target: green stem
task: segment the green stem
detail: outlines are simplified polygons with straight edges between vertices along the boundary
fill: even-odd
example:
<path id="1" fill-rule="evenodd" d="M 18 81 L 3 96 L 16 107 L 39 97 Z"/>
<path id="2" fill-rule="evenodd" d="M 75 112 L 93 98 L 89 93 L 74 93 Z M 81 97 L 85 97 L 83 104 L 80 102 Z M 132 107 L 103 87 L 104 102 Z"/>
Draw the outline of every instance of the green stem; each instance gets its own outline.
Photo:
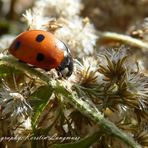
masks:
<path id="1" fill-rule="evenodd" d="M 103 128 L 105 132 L 110 135 L 115 135 L 113 136 L 117 137 L 133 148 L 140 148 L 141 146 L 136 143 L 132 137 L 125 133 L 115 126 L 115 124 L 114 124 L 103 117 L 103 116 L 100 112 L 95 109 L 90 107 L 89 104 L 82 100 L 78 98 L 79 97 L 75 94 L 71 93 L 64 88 L 60 83 L 59 81 L 52 79 L 51 79 L 46 75 L 36 70 L 31 68 L 25 64 L 23 63 L 18 62 L 18 61 L 11 57 L 5 56 L 4 56 L 0 58 L 0 65 L 4 64 L 13 67 L 15 67 L 20 70 L 24 72 L 28 75 L 33 76 L 39 77 L 40 79 L 46 82 L 53 88 L 55 93 L 59 93 L 63 95 L 68 100 L 71 105 L 85 115 L 90 118 Z"/>
<path id="2" fill-rule="evenodd" d="M 143 41 L 129 36 L 121 34 L 110 32 L 97 32 L 97 34 L 98 34 L 100 38 L 98 39 L 103 40 L 114 40 L 118 41 L 123 42 L 130 45 L 141 48 L 148 49 L 148 44 L 147 43 Z"/>
<path id="3" fill-rule="evenodd" d="M 103 128 L 106 133 L 110 135 L 115 135 L 113 136 L 117 137 L 133 148 L 141 148 L 141 146 L 136 143 L 132 137 L 122 131 L 111 122 L 103 117 L 103 116 L 98 110 L 98 112 L 94 109 L 93 109 L 85 102 L 80 99 L 75 95 L 72 94 L 65 90 L 66 89 L 59 85 L 57 81 L 56 88 L 55 87 L 56 91 L 56 92 L 60 93 L 65 96 L 74 107 L 82 113 L 86 115 L 86 116 L 90 118 Z"/>

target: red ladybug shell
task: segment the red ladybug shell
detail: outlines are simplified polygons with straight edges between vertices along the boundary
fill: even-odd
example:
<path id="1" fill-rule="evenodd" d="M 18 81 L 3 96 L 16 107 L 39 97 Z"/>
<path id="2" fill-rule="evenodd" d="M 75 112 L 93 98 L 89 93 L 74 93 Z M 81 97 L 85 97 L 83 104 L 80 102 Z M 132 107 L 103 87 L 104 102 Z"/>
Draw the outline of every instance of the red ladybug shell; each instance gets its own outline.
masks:
<path id="1" fill-rule="evenodd" d="M 57 68 L 61 63 L 64 59 L 64 52 L 65 52 L 62 48 L 62 46 L 58 46 L 57 42 L 58 43 L 59 42 L 63 43 L 60 40 L 56 39 L 54 35 L 48 32 L 40 30 L 31 30 L 22 33 L 15 39 L 8 49 L 11 54 L 22 61 L 43 69 L 49 70 L 52 68 Z"/>

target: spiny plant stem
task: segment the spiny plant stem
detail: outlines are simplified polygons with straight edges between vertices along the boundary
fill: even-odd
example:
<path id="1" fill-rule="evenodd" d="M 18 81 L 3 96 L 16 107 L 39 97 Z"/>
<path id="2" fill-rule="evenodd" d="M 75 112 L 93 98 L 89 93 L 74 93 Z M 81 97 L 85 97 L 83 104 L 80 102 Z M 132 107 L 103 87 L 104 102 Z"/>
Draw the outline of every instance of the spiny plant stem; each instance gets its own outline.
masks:
<path id="1" fill-rule="evenodd" d="M 141 148 L 141 146 L 136 143 L 133 138 L 128 135 L 115 126 L 113 123 L 104 118 L 102 114 L 100 112 L 93 108 L 89 106 L 89 104 L 84 101 L 80 99 L 79 99 L 77 95 L 68 91 L 61 85 L 59 81 L 51 79 L 46 75 L 36 70 L 31 68 L 25 64 L 19 62 L 13 58 L 8 56 L 4 56 L 0 58 L 0 65 L 7 65 L 13 67 L 22 71 L 26 73 L 27 75 L 27 73 L 32 76 L 35 76 L 46 82 L 53 88 L 55 93 L 59 93 L 63 95 L 69 102 L 72 106 L 78 110 L 83 114 L 90 118 L 103 128 L 105 133 L 109 134 L 110 135 L 114 135 L 114 136 L 119 138 L 127 144 L 133 148 Z"/>
<path id="2" fill-rule="evenodd" d="M 148 49 L 148 44 L 138 39 L 133 38 L 129 36 L 116 33 L 110 32 L 97 32 L 98 36 L 99 34 L 99 39 L 102 40 L 113 40 L 123 42 L 130 45 L 141 48 Z"/>
<path id="3" fill-rule="evenodd" d="M 115 126 L 115 124 L 114 124 L 103 117 L 103 116 L 98 110 L 98 112 L 92 108 L 85 102 L 81 100 L 78 98 L 77 97 L 77 96 L 72 94 L 65 90 L 66 89 L 59 85 L 57 81 L 56 87 L 55 88 L 58 93 L 62 93 L 62 95 L 64 95 L 69 101 L 73 107 L 80 111 L 81 113 L 86 115 L 86 116 L 90 118 L 103 128 L 105 132 L 109 135 L 115 135 L 113 136 L 117 137 L 133 148 L 141 148 L 141 146 L 136 143 L 133 138 L 128 135 Z"/>

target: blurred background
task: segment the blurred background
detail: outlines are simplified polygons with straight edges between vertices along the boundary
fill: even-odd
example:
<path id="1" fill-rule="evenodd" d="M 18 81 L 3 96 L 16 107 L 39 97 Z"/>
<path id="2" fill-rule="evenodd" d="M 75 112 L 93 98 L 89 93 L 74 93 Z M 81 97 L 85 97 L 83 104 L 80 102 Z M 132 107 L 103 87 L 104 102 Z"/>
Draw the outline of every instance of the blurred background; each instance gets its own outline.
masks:
<path id="1" fill-rule="evenodd" d="M 25 25 L 24 27 L 22 19 L 22 14 L 24 13 L 26 9 L 28 9 L 32 7 L 34 2 L 33 0 L 0 0 L 0 35 L 7 34 L 16 34 L 20 32 L 24 29 Z"/>
<path id="2" fill-rule="evenodd" d="M 139 24 L 142 23 L 143 19 L 147 17 L 148 15 L 148 0 L 103 0 L 105 1 L 99 0 L 82 0 L 83 6 L 83 8 L 81 12 L 81 15 L 85 17 L 85 16 L 90 18 L 90 19 L 94 24 L 97 29 L 105 31 L 105 30 L 118 32 L 130 34 L 130 33 L 135 27 L 139 27 Z M 23 30 L 24 30 L 25 26 L 22 19 L 22 14 L 26 12 L 24 11 L 26 10 L 33 7 L 35 2 L 37 1 L 33 0 L 0 0 L 0 35 L 11 33 L 9 34 L 17 34 Z"/>

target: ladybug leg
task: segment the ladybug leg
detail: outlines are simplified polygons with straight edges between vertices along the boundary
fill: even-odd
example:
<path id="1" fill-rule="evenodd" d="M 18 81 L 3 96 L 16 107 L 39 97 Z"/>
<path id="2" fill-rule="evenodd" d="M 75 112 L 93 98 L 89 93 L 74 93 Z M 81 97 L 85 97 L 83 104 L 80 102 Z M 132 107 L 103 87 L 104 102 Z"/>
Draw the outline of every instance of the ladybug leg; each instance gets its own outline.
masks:
<path id="1" fill-rule="evenodd" d="M 19 59 L 19 62 L 23 63 L 27 63 L 23 61 Z"/>
<path id="2" fill-rule="evenodd" d="M 37 67 L 33 65 L 29 65 L 31 68 L 37 68 Z M 27 63 L 21 60 L 18 61 L 20 62 L 28 65 Z"/>
<path id="3" fill-rule="evenodd" d="M 29 67 L 33 68 L 37 68 L 38 67 L 32 65 Z"/>
<path id="4" fill-rule="evenodd" d="M 47 72 L 50 70 L 47 69 L 43 69 Z"/>
<path id="5" fill-rule="evenodd" d="M 62 79 L 62 75 L 60 71 L 61 70 L 60 66 L 56 68 L 57 73 L 60 79 L 61 77 Z"/>

